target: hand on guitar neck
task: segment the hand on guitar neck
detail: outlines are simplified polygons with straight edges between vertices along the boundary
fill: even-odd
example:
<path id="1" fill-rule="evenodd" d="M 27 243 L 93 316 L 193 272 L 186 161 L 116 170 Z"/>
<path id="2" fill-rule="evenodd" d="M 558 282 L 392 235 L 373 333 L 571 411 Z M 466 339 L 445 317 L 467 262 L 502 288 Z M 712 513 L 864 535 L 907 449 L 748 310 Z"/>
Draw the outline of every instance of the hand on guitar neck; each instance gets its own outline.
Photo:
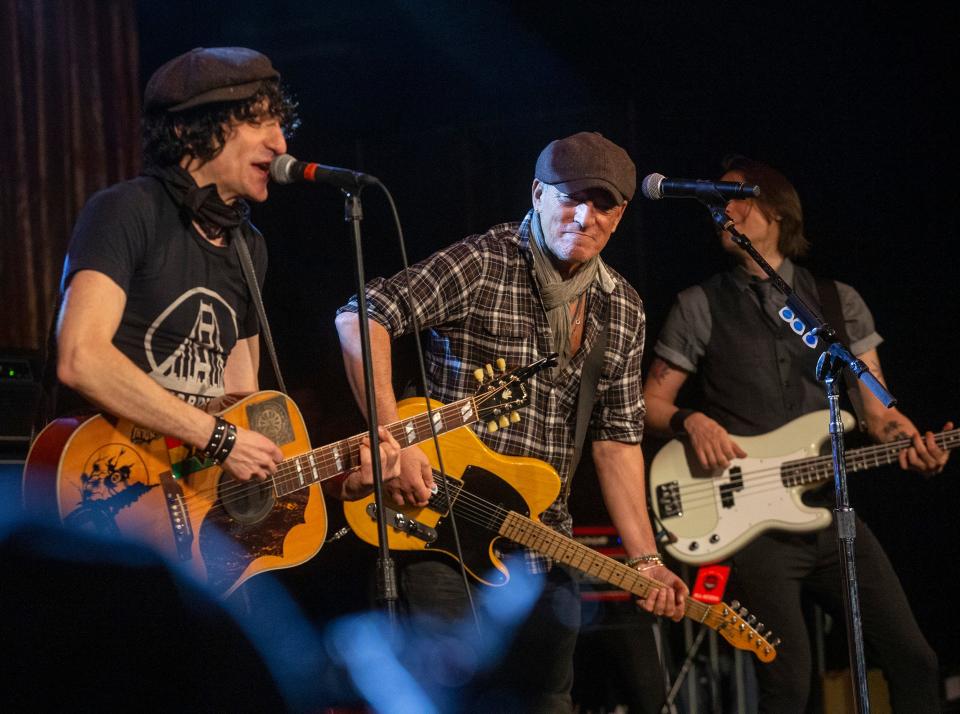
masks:
<path id="1" fill-rule="evenodd" d="M 922 435 L 913 423 L 895 407 L 866 414 L 867 432 L 876 443 L 891 443 L 899 440 L 910 439 L 911 446 L 902 450 L 898 456 L 898 463 L 903 470 L 914 471 L 927 477 L 939 474 L 943 471 L 949 457 L 949 450 L 944 449 L 937 443 L 935 433 L 928 431 Z M 953 430 L 953 422 L 947 422 L 942 431 Z"/>
<path id="2" fill-rule="evenodd" d="M 889 443 L 907 438 L 912 444 L 900 452 L 898 462 L 903 470 L 915 471 L 925 476 L 932 476 L 942 472 L 949 458 L 949 451 L 942 448 L 936 441 L 934 433 L 929 431 L 922 435 L 910 420 L 898 410 L 894 408 L 867 417 L 867 433 L 878 443 Z M 693 412 L 684 419 L 683 428 L 689 437 L 691 446 L 701 465 L 706 469 L 727 469 L 734 459 L 749 456 L 720 424 L 701 412 Z M 942 431 L 948 431 L 954 428 L 953 422 L 947 422 Z"/>
<path id="3" fill-rule="evenodd" d="M 359 448 L 360 466 L 342 476 L 324 483 L 324 492 L 340 500 L 355 500 L 364 497 L 373 492 L 373 471 L 369 436 L 364 436 Z M 388 488 L 400 475 L 401 461 L 400 463 L 401 447 L 389 430 L 383 426 L 378 427 L 380 456 L 384 489 Z"/>

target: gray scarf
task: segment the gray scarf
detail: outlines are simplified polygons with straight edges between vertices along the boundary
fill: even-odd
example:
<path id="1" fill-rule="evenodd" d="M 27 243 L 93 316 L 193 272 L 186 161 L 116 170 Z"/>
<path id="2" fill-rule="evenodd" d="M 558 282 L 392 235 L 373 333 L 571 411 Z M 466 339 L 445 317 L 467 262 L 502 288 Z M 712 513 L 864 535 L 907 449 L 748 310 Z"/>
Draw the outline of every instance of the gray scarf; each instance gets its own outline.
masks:
<path id="1" fill-rule="evenodd" d="M 572 322 L 568 305 L 585 293 L 597 276 L 602 264 L 597 255 L 580 267 L 571 278 L 565 280 L 555 268 L 549 256 L 550 252 L 545 240 L 540 222 L 539 212 L 534 211 L 530 220 L 532 237 L 529 243 L 533 257 L 535 278 L 540 290 L 554 342 L 554 350 L 560 355 L 558 365 L 553 371 L 554 377 L 562 372 L 572 357 L 570 345 Z"/>

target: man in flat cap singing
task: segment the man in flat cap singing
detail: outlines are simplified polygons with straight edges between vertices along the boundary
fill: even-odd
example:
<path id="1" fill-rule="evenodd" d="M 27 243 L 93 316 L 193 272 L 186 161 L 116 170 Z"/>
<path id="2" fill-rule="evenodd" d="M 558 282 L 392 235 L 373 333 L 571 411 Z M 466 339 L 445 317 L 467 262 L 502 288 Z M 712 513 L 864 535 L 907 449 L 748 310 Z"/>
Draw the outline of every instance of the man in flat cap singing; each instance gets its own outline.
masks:
<path id="1" fill-rule="evenodd" d="M 592 453 L 604 501 L 632 565 L 663 584 L 641 603 L 650 612 L 680 620 L 687 588 L 660 560 L 646 507 L 643 458 L 640 446 L 644 414 L 640 370 L 646 320 L 638 293 L 599 257 L 621 220 L 637 185 L 635 165 L 623 149 L 597 133 L 583 132 L 549 143 L 539 156 L 532 185 L 532 208 L 521 222 L 497 225 L 485 233 L 467 237 L 392 278 L 371 280 L 366 287 L 379 418 L 391 423 L 399 418 L 391 380 L 391 341 L 412 330 L 412 314 L 428 332 L 428 379 L 432 397 L 446 404 L 470 395 L 475 390 L 474 368 L 503 359 L 511 366 L 526 365 L 554 352 L 560 356 L 556 368 L 535 374 L 529 385 L 530 405 L 521 411 L 521 421 L 497 432 L 477 431 L 487 446 L 502 454 L 535 457 L 553 466 L 563 483 L 558 499 L 542 514 L 530 514 L 569 537 L 573 528 L 566 498 L 585 435 L 592 437 Z M 513 567 L 527 567 L 544 575 L 544 592 L 510 653 L 481 692 L 476 711 L 571 711 L 572 658 L 580 619 L 580 602 L 570 570 L 516 547 Z M 453 559 L 416 553 L 400 562 L 400 602 L 411 611 L 455 619 L 470 611 L 463 583 Z M 385 485 L 385 492 L 397 505 L 426 506 L 434 484 L 433 471 L 423 451 L 408 448 L 401 453 L 401 476 Z M 338 313 L 337 322 L 348 376 L 362 410 L 364 391 L 356 297 Z"/>
<path id="2" fill-rule="evenodd" d="M 57 336 L 57 373 L 66 402 L 77 395 L 100 409 L 195 448 L 239 481 L 269 478 L 284 455 L 270 439 L 211 414 L 212 406 L 225 395 L 252 393 L 258 389 L 259 321 L 235 241 L 246 244 L 259 283 L 265 278 L 267 256 L 263 238 L 250 223 L 248 201 L 266 201 L 271 160 L 286 152 L 286 134 L 297 124 L 295 105 L 279 83 L 279 74 L 265 55 L 247 48 L 196 48 L 166 63 L 153 74 L 145 89 L 143 127 L 144 173 L 139 177 L 110 187 L 94 195 L 85 206 L 75 226 L 64 265 Z M 361 495 L 372 486 L 368 449 L 362 448 L 363 467 L 335 484 L 339 497 Z M 385 476 L 395 474 L 399 448 L 387 431 L 382 431 Z"/>

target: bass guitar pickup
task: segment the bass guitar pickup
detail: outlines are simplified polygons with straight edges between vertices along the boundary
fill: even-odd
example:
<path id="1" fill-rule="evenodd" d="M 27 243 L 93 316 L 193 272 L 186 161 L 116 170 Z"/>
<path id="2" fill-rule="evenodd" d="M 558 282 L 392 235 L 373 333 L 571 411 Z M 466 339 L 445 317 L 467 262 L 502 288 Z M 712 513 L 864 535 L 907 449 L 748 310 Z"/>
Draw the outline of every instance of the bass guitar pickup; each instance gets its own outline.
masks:
<path id="1" fill-rule="evenodd" d="M 396 510 L 385 507 L 386 524 L 398 531 L 428 543 L 434 543 L 437 539 L 437 533 L 435 529 L 425 525 L 414 519 Z M 366 508 L 366 512 L 372 520 L 377 521 L 377 508 L 375 503 L 369 503 Z"/>
<path id="2" fill-rule="evenodd" d="M 657 486 L 655 490 L 658 507 L 658 511 L 661 518 L 675 517 L 683 515 L 683 509 L 679 485 L 678 481 L 672 481 Z"/>

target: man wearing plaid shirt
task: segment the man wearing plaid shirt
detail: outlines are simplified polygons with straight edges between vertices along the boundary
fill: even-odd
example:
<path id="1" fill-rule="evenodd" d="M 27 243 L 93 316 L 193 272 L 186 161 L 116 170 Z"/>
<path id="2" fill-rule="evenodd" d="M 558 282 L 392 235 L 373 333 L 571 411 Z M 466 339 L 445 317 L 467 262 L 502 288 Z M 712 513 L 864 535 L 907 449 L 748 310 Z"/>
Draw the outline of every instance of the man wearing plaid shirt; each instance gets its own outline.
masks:
<path id="1" fill-rule="evenodd" d="M 637 291 L 598 257 L 619 223 L 636 186 L 636 168 L 624 150 L 597 133 L 582 132 L 550 143 L 539 156 L 532 188 L 532 209 L 520 223 L 499 224 L 480 235 L 469 236 L 409 269 L 410 297 L 405 273 L 367 283 L 377 415 L 384 424 L 399 420 L 392 385 L 391 340 L 411 331 L 414 311 L 420 327 L 428 331 L 426 362 L 431 397 L 446 403 L 469 396 L 475 389 L 474 369 L 502 357 L 510 367 L 528 364 L 554 352 L 560 354 L 558 367 L 538 373 L 530 382 L 531 400 L 520 423 L 491 434 L 476 424 L 478 434 L 491 449 L 504 454 L 530 456 L 550 463 L 565 481 L 574 469 L 577 405 L 582 367 L 606 324 L 606 345 L 588 431 L 602 496 L 629 558 L 644 558 L 645 573 L 669 586 L 655 591 L 640 604 L 650 612 L 680 620 L 687 590 L 681 579 L 660 564 L 646 506 L 643 456 L 640 448 L 644 413 L 640 369 L 646 319 Z M 580 618 L 577 588 L 565 567 L 553 566 L 546 574 L 545 591 L 526 626 L 531 636 L 513 647 L 514 663 L 509 654 L 494 680 L 522 698 L 524 711 L 562 711 L 571 709 L 572 657 Z M 468 610 L 462 580 L 452 562 L 419 555 L 401 567 L 400 588 L 404 604 L 412 611 L 460 617 Z M 386 497 L 399 505 L 426 506 L 433 486 L 432 468 L 419 448 L 402 451 L 402 476 L 384 485 Z M 355 296 L 338 314 L 337 322 L 347 373 L 359 405 L 364 408 L 364 382 Z M 563 496 L 541 516 L 543 522 L 570 536 L 573 524 Z"/>

